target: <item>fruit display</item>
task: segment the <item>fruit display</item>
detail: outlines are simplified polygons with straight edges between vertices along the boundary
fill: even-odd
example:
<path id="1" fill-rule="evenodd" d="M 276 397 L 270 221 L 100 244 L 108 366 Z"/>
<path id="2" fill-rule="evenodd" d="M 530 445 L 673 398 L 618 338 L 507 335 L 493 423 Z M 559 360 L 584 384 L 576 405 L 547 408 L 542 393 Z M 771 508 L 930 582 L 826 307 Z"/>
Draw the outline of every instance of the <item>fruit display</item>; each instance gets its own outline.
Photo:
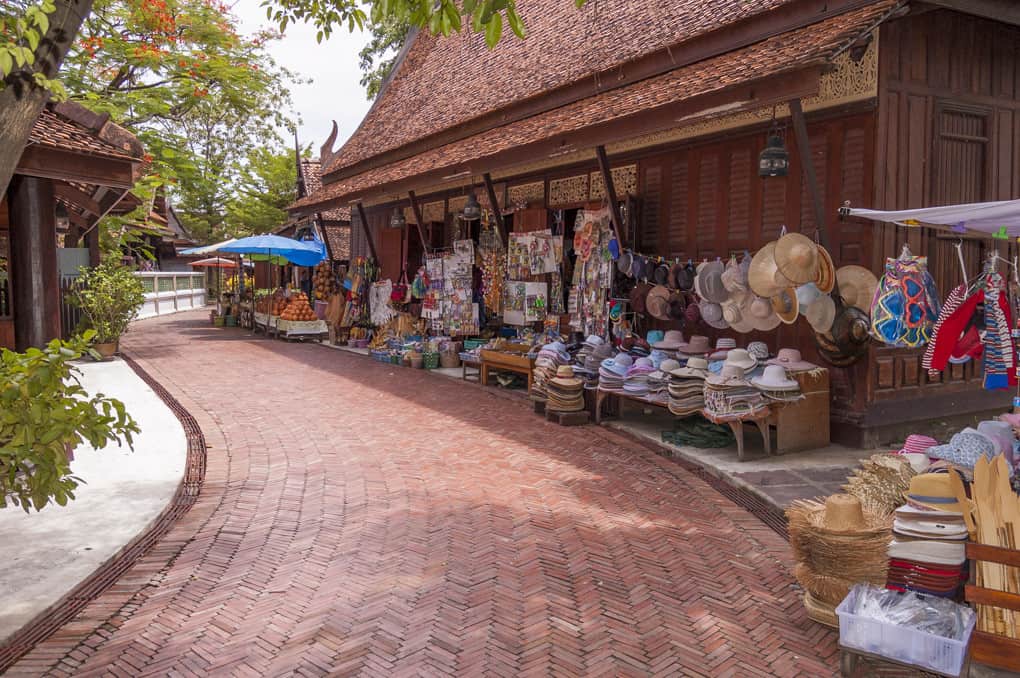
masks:
<path id="1" fill-rule="evenodd" d="M 255 305 L 256 312 L 275 316 L 280 316 L 287 306 L 288 301 L 283 295 L 282 290 L 279 290 L 272 295 L 262 297 L 256 300 Z"/>
<path id="2" fill-rule="evenodd" d="M 296 292 L 291 295 L 290 301 L 280 314 L 281 319 L 289 321 L 314 321 L 318 319 L 310 305 L 307 296 L 302 292 Z"/>
<path id="3" fill-rule="evenodd" d="M 323 261 L 314 267 L 313 280 L 314 295 L 316 300 L 324 300 L 328 299 L 330 295 L 338 289 L 338 286 L 329 261 Z"/>

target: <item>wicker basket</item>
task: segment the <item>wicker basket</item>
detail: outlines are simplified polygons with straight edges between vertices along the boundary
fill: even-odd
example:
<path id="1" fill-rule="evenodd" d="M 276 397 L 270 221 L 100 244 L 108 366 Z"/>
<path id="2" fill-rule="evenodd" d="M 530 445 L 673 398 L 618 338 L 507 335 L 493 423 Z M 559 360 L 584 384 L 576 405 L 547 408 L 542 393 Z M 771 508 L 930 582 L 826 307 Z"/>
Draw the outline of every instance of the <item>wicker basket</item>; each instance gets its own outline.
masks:
<path id="1" fill-rule="evenodd" d="M 460 367 L 461 363 L 460 358 L 458 353 L 454 351 L 447 351 L 440 354 L 440 365 L 444 368 L 455 368 Z"/>

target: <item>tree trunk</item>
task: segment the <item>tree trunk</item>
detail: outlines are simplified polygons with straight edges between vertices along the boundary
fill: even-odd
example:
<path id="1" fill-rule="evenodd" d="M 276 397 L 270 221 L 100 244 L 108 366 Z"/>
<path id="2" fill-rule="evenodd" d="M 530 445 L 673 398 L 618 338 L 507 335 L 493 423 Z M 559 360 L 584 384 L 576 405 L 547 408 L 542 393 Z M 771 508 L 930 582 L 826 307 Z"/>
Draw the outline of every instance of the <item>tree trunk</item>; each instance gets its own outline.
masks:
<path id="1" fill-rule="evenodd" d="M 0 90 L 0 196 L 5 194 L 35 121 L 49 97 L 49 92 L 34 85 L 32 78 L 34 73 L 41 73 L 48 78 L 54 77 L 77 35 L 85 18 L 92 12 L 93 0 L 56 0 L 54 12 L 49 16 L 51 26 L 35 52 L 35 62 L 33 66 L 22 69 L 16 69 L 6 78 L 4 89 Z"/>

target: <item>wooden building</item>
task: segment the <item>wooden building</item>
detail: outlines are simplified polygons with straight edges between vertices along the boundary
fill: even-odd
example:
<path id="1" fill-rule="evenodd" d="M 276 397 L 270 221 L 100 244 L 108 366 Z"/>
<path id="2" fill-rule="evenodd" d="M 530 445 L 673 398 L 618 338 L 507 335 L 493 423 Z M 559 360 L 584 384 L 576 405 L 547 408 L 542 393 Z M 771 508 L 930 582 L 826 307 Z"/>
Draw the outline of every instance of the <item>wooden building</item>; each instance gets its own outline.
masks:
<path id="1" fill-rule="evenodd" d="M 32 346 L 40 346 L 61 335 L 60 294 L 57 260 L 59 211 L 65 246 L 87 245 L 93 265 L 99 262 L 99 244 L 96 223 L 119 204 L 133 186 L 143 163 L 144 152 L 136 137 L 109 121 L 108 116 L 96 114 L 77 104 L 66 102 L 47 106 L 36 121 L 6 194 L 0 203 L 0 347 L 23 349 Z"/>
<path id="2" fill-rule="evenodd" d="M 769 0 L 684 2 L 627 0 L 607 6 L 590 3 L 580 10 L 557 0 L 529 0 L 518 4 L 528 27 L 528 40 L 506 39 L 490 52 L 479 35 L 413 36 L 360 128 L 338 151 L 323 147 L 322 188 L 291 207 L 297 214 L 344 205 L 353 206 L 352 254 L 376 254 L 386 277 L 397 277 L 404 233 L 388 228 L 393 209 L 403 209 L 412 234 L 419 220 L 432 247 L 450 243 L 468 190 L 476 190 L 484 207 L 497 202 L 507 230 L 546 228 L 557 213 L 604 201 L 609 191 L 627 246 L 641 253 L 700 260 L 755 249 L 778 235 L 782 227 L 812 235 L 823 221 L 836 265 L 861 264 L 877 272 L 908 241 L 915 254 L 926 254 L 943 294 L 959 281 L 952 240 L 931 230 L 838 219 L 840 204 L 892 209 L 1018 197 L 1020 189 L 1020 11 L 1009 0 Z M 959 366 L 935 381 L 920 369 L 920 351 L 875 346 L 852 368 L 831 368 L 833 433 L 837 441 L 873 446 L 917 429 L 919 422 L 963 416 L 1008 404 L 1009 394 L 981 391 L 978 363 Z M 775 123 L 781 128 L 792 160 L 789 177 L 761 179 L 756 171 L 758 158 Z M 808 357 L 817 356 L 809 326 L 802 321 L 760 337 L 772 347 L 798 345 Z M 966 240 L 965 253 L 975 272 L 991 241 Z M 806 134 L 796 135 L 798 116 Z"/>

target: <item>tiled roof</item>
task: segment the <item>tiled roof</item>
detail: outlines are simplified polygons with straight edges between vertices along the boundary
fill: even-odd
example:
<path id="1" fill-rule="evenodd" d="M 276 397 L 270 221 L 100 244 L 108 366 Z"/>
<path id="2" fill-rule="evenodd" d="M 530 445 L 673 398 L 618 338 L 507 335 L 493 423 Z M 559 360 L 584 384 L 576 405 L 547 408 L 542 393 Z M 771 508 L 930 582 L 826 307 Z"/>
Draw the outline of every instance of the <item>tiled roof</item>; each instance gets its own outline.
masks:
<path id="1" fill-rule="evenodd" d="M 321 177 L 321 165 L 319 159 L 302 159 L 299 164 L 301 174 L 301 178 L 304 182 L 306 195 L 310 195 L 320 190 L 322 186 Z M 348 205 L 328 210 L 322 213 L 322 217 L 324 221 L 350 221 L 350 209 Z"/>
<path id="2" fill-rule="evenodd" d="M 527 99 L 589 77 L 596 92 L 594 74 L 788 3 L 793 0 L 638 0 L 589 2 L 579 10 L 571 0 L 523 0 L 516 5 L 526 25 L 527 39 L 521 40 L 509 35 L 493 51 L 486 47 L 483 36 L 468 30 L 440 38 L 423 31 L 417 35 L 398 68 L 357 130 L 326 169 L 329 173 L 504 107 L 507 102 Z"/>
<path id="3" fill-rule="evenodd" d="M 525 144 L 552 138 L 596 124 L 612 122 L 645 110 L 725 89 L 746 82 L 827 62 L 883 19 L 898 5 L 897 0 L 884 0 L 807 27 L 779 35 L 747 47 L 624 87 L 602 93 L 542 114 L 511 123 L 420 154 L 411 159 L 391 163 L 325 186 L 322 191 L 296 202 L 292 209 L 306 208 L 330 201 L 354 198 L 372 188 L 432 171 L 450 167 Z"/>
<path id="4" fill-rule="evenodd" d="M 29 137 L 29 143 L 74 153 L 120 159 L 137 160 L 136 156 L 102 139 L 96 131 L 60 116 L 46 107 L 36 120 Z"/>
<path id="5" fill-rule="evenodd" d="M 328 243 L 329 250 L 334 260 L 341 261 L 350 259 L 351 241 L 351 228 L 349 225 L 341 226 L 331 226 L 324 226 L 325 236 Z"/>

